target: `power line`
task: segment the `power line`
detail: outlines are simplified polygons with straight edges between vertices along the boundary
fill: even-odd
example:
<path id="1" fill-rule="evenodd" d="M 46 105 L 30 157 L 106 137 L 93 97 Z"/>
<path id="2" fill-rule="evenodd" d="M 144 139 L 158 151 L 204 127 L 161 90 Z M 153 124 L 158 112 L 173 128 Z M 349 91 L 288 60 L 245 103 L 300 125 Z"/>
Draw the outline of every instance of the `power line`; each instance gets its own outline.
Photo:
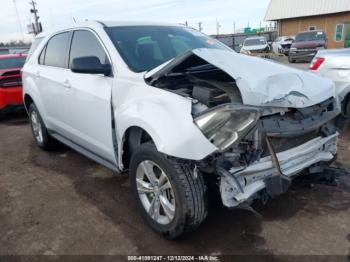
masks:
<path id="1" fill-rule="evenodd" d="M 17 0 L 13 0 L 13 1 L 15 8 L 16 15 L 18 22 L 22 38 L 22 39 L 24 43 L 25 38 L 24 33 L 23 31 L 21 22 L 17 6 L 16 1 Z"/>

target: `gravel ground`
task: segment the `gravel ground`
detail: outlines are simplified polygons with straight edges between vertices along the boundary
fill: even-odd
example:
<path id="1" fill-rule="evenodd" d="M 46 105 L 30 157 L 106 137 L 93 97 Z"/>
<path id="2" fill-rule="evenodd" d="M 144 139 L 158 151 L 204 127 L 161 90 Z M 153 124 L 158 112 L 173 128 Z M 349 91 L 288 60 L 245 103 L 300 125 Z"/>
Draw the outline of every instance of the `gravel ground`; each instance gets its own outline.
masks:
<path id="1" fill-rule="evenodd" d="M 267 206 L 256 206 L 259 216 L 247 210 L 228 210 L 220 206 L 215 199 L 210 202 L 209 216 L 200 229 L 185 239 L 177 241 L 167 241 L 152 232 L 140 217 L 130 191 L 128 179 L 117 175 L 73 151 L 63 146 L 56 152 L 49 153 L 40 150 L 34 143 L 26 117 L 19 115 L 0 121 L 0 255 L 27 254 L 149 254 L 204 254 L 225 255 L 232 254 L 297 255 L 313 254 L 322 255 L 350 255 L 350 176 L 343 176 L 337 180 L 337 185 L 315 184 L 311 186 L 303 181 L 296 181 L 287 193 L 269 202 Z M 350 128 L 343 135 L 339 143 L 340 152 L 336 165 L 350 170 Z"/>

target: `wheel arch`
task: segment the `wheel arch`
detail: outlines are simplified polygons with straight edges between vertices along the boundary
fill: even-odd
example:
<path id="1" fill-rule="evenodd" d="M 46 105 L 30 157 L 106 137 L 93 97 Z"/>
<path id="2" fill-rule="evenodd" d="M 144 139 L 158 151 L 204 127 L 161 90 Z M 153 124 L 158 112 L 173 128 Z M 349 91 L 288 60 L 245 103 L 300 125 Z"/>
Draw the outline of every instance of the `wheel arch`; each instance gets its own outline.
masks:
<path id="1" fill-rule="evenodd" d="M 155 144 L 155 141 L 150 134 L 150 133 L 143 128 L 139 126 L 129 126 L 125 131 L 121 142 L 119 156 L 120 162 L 122 169 L 126 170 L 129 169 L 129 166 L 131 158 L 134 152 L 138 149 L 140 145 L 147 142 L 151 142 Z"/>
<path id="2" fill-rule="evenodd" d="M 32 103 L 34 103 L 34 101 L 32 97 L 28 94 L 26 94 L 28 93 L 24 94 L 24 105 L 27 112 L 28 112 L 29 108 Z"/>

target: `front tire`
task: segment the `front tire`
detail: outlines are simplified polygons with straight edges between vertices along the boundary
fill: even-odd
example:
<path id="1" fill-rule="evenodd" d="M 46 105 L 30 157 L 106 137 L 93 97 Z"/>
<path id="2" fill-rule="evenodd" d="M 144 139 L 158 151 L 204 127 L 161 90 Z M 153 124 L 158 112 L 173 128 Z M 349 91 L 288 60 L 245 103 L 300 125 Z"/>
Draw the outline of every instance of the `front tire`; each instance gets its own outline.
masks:
<path id="1" fill-rule="evenodd" d="M 47 151 L 55 149 L 57 146 L 57 141 L 50 136 L 45 125 L 37 108 L 34 103 L 32 103 L 29 108 L 28 113 L 29 111 L 29 118 L 33 135 L 34 138 L 38 146 L 44 150 L 48 150 Z"/>
<path id="2" fill-rule="evenodd" d="M 188 162 L 168 157 L 157 151 L 154 145 L 150 144 L 142 144 L 138 150 L 132 157 L 130 167 L 130 176 L 132 188 L 134 194 L 139 208 L 144 219 L 153 230 L 169 239 L 174 239 L 195 229 L 199 226 L 206 217 L 207 210 L 206 187 L 202 176 L 198 171 L 196 176 L 194 176 L 194 166 Z"/>

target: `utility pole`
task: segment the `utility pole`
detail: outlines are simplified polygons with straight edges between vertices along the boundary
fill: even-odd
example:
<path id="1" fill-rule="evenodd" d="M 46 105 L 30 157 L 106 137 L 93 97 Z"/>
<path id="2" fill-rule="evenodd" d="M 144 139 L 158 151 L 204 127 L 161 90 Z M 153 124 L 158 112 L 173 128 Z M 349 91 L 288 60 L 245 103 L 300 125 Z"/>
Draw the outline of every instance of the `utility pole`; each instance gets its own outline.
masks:
<path id="1" fill-rule="evenodd" d="M 221 27 L 220 22 L 219 24 L 217 17 L 216 20 L 216 34 L 219 35 L 220 33 L 220 29 Z"/>
<path id="2" fill-rule="evenodd" d="M 34 35 L 36 35 L 42 32 L 42 27 L 40 22 L 39 21 L 38 11 L 36 7 L 37 3 L 33 0 L 32 1 L 28 3 L 31 5 L 30 14 L 31 12 L 34 16 L 34 20 L 33 31 Z"/>
<path id="3" fill-rule="evenodd" d="M 201 33 L 203 29 L 202 25 L 203 23 L 202 22 L 198 22 L 198 29 Z"/>

